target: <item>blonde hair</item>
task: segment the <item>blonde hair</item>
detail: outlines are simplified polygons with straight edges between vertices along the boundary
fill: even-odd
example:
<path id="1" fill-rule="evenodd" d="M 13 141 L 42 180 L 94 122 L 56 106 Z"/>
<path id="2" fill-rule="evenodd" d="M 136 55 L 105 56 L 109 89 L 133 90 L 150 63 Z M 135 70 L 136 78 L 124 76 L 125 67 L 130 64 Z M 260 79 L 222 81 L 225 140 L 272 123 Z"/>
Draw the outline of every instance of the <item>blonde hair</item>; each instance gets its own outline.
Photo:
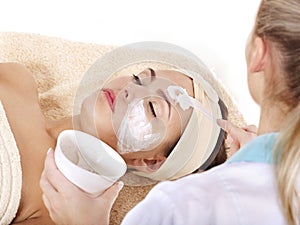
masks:
<path id="1" fill-rule="evenodd" d="M 289 121 L 291 125 L 287 125 L 283 132 L 282 132 L 276 145 L 275 158 L 277 165 L 275 169 L 277 179 L 278 189 L 283 210 L 288 223 L 289 225 L 299 224 L 299 215 L 300 198 L 299 193 L 297 190 L 297 181 L 299 176 L 300 166 L 300 115 L 300 111 L 296 110 L 294 114 Z"/>
<path id="2" fill-rule="evenodd" d="M 286 121 L 286 125 L 280 132 L 280 136 L 275 151 L 274 157 L 276 162 L 275 173 L 278 191 L 283 212 L 289 225 L 300 224 L 300 197 L 297 188 L 297 183 L 300 171 L 300 112 L 299 108 L 300 96 L 300 0 L 262 0 L 261 4 L 258 11 L 254 31 L 256 35 L 271 43 L 278 54 L 278 58 L 281 69 L 281 76 L 284 78 L 280 81 L 283 87 L 279 91 L 274 88 L 270 91 L 274 93 L 275 98 L 286 106 L 289 119 Z"/>

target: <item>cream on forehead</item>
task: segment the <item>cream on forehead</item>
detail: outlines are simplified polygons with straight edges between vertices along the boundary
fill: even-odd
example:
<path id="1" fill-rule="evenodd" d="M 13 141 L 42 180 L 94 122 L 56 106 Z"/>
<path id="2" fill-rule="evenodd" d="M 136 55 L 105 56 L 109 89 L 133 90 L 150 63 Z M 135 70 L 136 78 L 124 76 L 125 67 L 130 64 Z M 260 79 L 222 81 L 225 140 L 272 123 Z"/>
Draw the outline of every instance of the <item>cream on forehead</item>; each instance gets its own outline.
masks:
<path id="1" fill-rule="evenodd" d="M 168 86 L 167 91 L 168 94 L 171 99 L 174 100 L 175 104 L 177 104 L 178 103 L 180 107 L 184 110 L 186 110 L 193 106 L 191 102 L 190 97 L 185 89 L 179 86 Z"/>
<path id="2" fill-rule="evenodd" d="M 183 88 L 179 86 L 168 86 L 167 91 L 168 94 L 171 99 L 174 100 L 175 104 L 179 104 L 179 105 L 184 111 L 192 107 L 193 108 L 201 112 L 209 118 L 211 119 L 215 119 L 213 117 L 199 101 L 192 97 L 188 95 L 187 91 Z"/>

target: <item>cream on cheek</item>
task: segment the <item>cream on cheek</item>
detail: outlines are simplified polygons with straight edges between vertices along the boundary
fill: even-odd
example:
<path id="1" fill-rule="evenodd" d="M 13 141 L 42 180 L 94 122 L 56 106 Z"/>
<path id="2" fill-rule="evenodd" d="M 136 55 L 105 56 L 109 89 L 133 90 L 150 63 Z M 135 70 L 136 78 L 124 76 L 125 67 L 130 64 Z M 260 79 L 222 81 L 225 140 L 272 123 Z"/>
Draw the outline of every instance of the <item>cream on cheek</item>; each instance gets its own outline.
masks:
<path id="1" fill-rule="evenodd" d="M 145 104 L 143 99 L 142 99 L 131 102 L 128 106 L 128 109 L 121 123 L 117 133 L 118 141 L 118 151 L 122 154 L 130 152 L 135 152 L 144 150 L 148 150 L 152 145 L 158 142 L 161 138 L 161 134 L 159 131 L 154 132 L 153 123 L 147 118 L 145 107 L 144 109 Z"/>

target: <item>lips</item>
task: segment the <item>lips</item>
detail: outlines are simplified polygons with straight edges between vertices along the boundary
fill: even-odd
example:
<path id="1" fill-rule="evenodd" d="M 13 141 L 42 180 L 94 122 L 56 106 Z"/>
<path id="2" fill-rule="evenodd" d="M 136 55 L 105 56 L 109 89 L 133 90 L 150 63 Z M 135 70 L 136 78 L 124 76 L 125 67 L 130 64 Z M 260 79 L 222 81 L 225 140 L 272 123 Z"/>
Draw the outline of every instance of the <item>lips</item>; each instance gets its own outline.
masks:
<path id="1" fill-rule="evenodd" d="M 108 89 L 102 89 L 103 92 L 106 98 L 109 105 L 112 110 L 113 111 L 115 99 L 115 95 L 113 91 L 114 90 Z"/>

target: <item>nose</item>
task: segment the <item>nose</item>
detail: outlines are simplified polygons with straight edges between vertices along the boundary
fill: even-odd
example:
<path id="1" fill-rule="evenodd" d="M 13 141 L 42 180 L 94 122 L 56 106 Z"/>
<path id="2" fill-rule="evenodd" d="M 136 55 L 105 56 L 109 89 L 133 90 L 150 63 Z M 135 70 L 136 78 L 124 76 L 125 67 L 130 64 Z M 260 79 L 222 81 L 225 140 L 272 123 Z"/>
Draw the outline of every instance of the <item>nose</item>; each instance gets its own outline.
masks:
<path id="1" fill-rule="evenodd" d="M 139 98 L 143 98 L 148 95 L 150 94 L 148 90 L 144 86 L 136 85 L 129 85 L 125 87 L 123 91 L 123 95 L 126 102 L 129 103 L 133 101 L 135 99 Z"/>
<path id="2" fill-rule="evenodd" d="M 135 98 L 135 94 L 131 87 L 129 86 L 128 86 L 124 88 L 123 91 L 123 95 L 125 102 L 129 103 Z"/>

